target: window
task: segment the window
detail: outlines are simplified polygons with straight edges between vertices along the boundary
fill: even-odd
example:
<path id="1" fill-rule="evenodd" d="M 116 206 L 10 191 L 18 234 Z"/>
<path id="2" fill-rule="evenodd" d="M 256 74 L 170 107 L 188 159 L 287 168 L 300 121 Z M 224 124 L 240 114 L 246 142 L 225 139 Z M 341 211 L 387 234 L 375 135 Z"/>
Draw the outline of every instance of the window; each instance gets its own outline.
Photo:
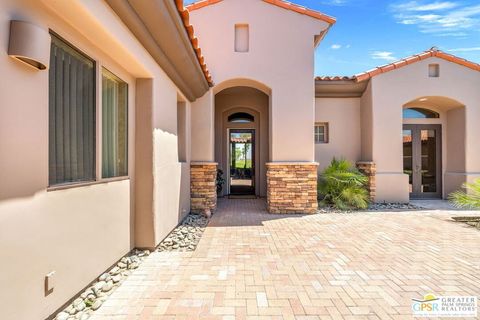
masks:
<path id="1" fill-rule="evenodd" d="M 315 126 L 315 132 L 314 130 L 315 138 L 315 143 L 317 144 L 324 143 L 328 143 L 328 123 L 316 123 Z"/>
<path id="2" fill-rule="evenodd" d="M 128 85 L 112 73 L 104 68 L 102 70 L 102 177 L 107 178 L 124 176 L 128 175 Z"/>
<path id="3" fill-rule="evenodd" d="M 251 114 L 243 112 L 236 112 L 238 113 L 234 113 L 229 116 L 228 117 L 228 122 L 241 123 L 242 123 L 254 122 L 254 116 L 251 115 Z"/>
<path id="4" fill-rule="evenodd" d="M 436 112 L 428 109 L 422 108 L 405 108 L 407 109 L 403 109 L 403 118 L 409 118 L 413 119 L 418 118 L 438 118 L 440 117 L 439 113 Z"/>
<path id="5" fill-rule="evenodd" d="M 429 74 L 429 77 L 439 77 L 439 64 L 429 64 L 428 70 Z"/>
<path id="6" fill-rule="evenodd" d="M 248 52 L 249 50 L 249 25 L 247 24 L 238 24 L 236 25 L 235 26 L 235 52 Z"/>
<path id="7" fill-rule="evenodd" d="M 49 75 L 49 186 L 77 182 L 95 180 L 95 134 L 96 113 L 95 100 L 95 62 L 52 33 L 51 53 Z"/>

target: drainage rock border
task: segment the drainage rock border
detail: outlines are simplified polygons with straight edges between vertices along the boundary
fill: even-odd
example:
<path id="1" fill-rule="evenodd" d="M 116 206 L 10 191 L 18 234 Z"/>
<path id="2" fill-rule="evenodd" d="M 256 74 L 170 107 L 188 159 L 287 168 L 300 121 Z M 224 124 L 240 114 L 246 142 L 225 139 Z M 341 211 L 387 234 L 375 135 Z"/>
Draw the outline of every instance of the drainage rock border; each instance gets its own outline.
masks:
<path id="1" fill-rule="evenodd" d="M 190 213 L 192 214 L 187 215 L 180 225 L 175 228 L 157 247 L 156 251 L 160 252 L 167 251 L 187 252 L 195 250 L 209 221 L 209 219 L 202 215 Z"/>
<path id="2" fill-rule="evenodd" d="M 54 319 L 57 320 L 86 320 L 91 316 L 92 312 L 100 308 L 100 307 L 110 294 L 130 275 L 133 270 L 137 269 L 143 260 L 150 255 L 150 250 L 142 250 L 134 249 L 121 258 L 117 264 L 101 275 L 89 286 L 81 293 L 65 308 L 56 315 Z"/>

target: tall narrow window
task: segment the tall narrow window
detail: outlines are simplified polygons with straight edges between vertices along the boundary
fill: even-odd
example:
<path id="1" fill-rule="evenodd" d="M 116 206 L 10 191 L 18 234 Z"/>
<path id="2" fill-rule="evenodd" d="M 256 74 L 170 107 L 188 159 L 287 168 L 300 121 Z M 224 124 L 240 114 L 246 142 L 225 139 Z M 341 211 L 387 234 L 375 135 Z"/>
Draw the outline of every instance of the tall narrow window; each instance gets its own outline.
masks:
<path id="1" fill-rule="evenodd" d="M 105 178 L 124 176 L 128 175 L 128 105 L 127 101 L 128 97 L 128 85 L 116 76 L 103 67 L 102 74 L 102 177 Z"/>
<path id="2" fill-rule="evenodd" d="M 316 123 L 315 126 L 314 134 L 315 142 L 316 144 L 327 143 L 328 143 L 328 123 Z"/>
<path id="3" fill-rule="evenodd" d="M 248 52 L 249 50 L 249 25 L 247 24 L 238 24 L 236 25 L 235 26 L 235 52 Z"/>
<path id="4" fill-rule="evenodd" d="M 95 112 L 95 62 L 52 33 L 51 53 L 49 75 L 49 186 L 61 184 L 95 180 L 95 125 L 96 121 Z"/>

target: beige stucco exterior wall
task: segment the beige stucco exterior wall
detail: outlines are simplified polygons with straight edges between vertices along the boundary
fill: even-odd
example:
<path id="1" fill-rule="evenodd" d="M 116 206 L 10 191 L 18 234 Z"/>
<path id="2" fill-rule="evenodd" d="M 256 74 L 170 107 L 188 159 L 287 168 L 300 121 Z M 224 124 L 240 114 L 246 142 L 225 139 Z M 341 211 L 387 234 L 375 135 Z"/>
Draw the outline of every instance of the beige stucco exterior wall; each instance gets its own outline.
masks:
<path id="1" fill-rule="evenodd" d="M 178 164 L 176 133 L 176 110 L 178 90 L 170 80 L 105 3 L 98 1 L 5 0 L 0 3 L 0 44 L 4 53 L 0 57 L 0 106 L 0 251 L 2 255 L 2 271 L 0 275 L 1 319 L 44 319 L 62 305 L 134 246 L 151 246 L 160 241 L 189 209 L 189 165 Z M 9 22 L 13 19 L 24 20 L 54 31 L 96 61 L 98 70 L 103 65 L 129 84 L 129 178 L 119 181 L 103 182 L 85 186 L 77 186 L 63 190 L 47 191 L 48 181 L 48 71 L 36 71 L 6 55 L 9 33 Z M 134 195 L 136 176 L 135 165 L 136 143 L 136 104 L 140 101 L 145 104 L 152 116 L 150 123 L 140 123 L 150 130 L 141 131 L 145 144 L 151 144 L 151 154 L 144 150 L 140 155 L 151 164 L 143 173 L 153 175 L 150 195 L 136 199 Z M 44 276 L 52 270 L 56 271 L 54 293 L 44 296 Z M 152 78 L 151 88 L 137 88 L 137 79 Z M 97 114 L 100 110 L 100 79 L 97 75 Z M 136 200 L 152 202 L 151 208 L 136 207 Z M 150 218 L 153 224 L 140 224 L 142 217 Z M 100 153 L 97 149 L 97 168 L 100 162 Z M 97 127 L 97 142 L 101 141 L 99 131 Z M 138 92 L 147 96 L 139 97 Z"/>
<path id="2" fill-rule="evenodd" d="M 323 170 L 331 161 L 335 157 L 339 159 L 343 158 L 355 164 L 356 161 L 360 160 L 361 154 L 360 105 L 360 98 L 315 98 L 316 103 L 315 122 L 324 122 L 328 123 L 329 134 L 328 137 L 328 143 L 315 144 L 315 161 L 319 163 L 319 171 Z"/>
<path id="3" fill-rule="evenodd" d="M 215 102 L 215 142 L 215 160 L 218 164 L 218 167 L 224 171 L 224 178 L 226 182 L 221 194 L 228 194 L 229 161 L 228 154 L 229 154 L 228 129 L 255 129 L 255 191 L 258 196 L 266 197 L 266 168 L 265 163 L 268 162 L 269 150 L 269 132 L 268 128 L 269 120 L 269 97 L 261 91 L 247 87 L 238 87 L 227 89 L 216 95 Z M 228 123 L 228 116 L 236 112 L 245 112 L 254 116 L 255 121 L 252 123 Z"/>
<path id="4" fill-rule="evenodd" d="M 205 57 L 214 80 L 219 85 L 231 79 L 252 79 L 271 89 L 271 161 L 314 161 L 313 129 L 314 111 L 314 37 L 328 26 L 325 22 L 272 5 L 259 0 L 228 0 L 190 12 L 191 23 L 195 26 L 195 32 L 201 42 L 202 52 Z M 211 132 L 207 128 L 213 127 L 212 99 L 208 96 L 192 108 L 192 130 L 197 133 L 192 137 L 192 160 L 213 160 L 206 157 L 213 155 L 211 143 L 213 143 Z M 234 30 L 235 24 L 249 24 L 249 52 L 234 52 Z M 204 121 L 193 120 L 195 112 L 200 115 Z"/>
<path id="5" fill-rule="evenodd" d="M 480 117 L 480 92 L 476 89 L 480 82 L 480 73 L 439 58 L 430 58 L 375 77 L 371 80 L 372 86 L 372 108 L 373 112 L 372 139 L 372 159 L 377 165 L 377 201 L 408 201 L 407 176 L 403 174 L 401 132 L 402 134 L 402 106 L 410 101 L 423 97 L 446 97 L 458 101 L 465 106 L 465 131 L 461 128 L 449 129 L 454 122 L 458 122 L 458 114 L 451 113 L 447 115 L 447 121 L 451 118 L 451 125 L 447 124 L 446 135 L 452 137 L 446 141 L 455 141 L 462 140 L 462 135 L 465 135 L 465 172 L 458 172 L 458 165 L 454 171 L 446 171 L 444 181 L 446 185 L 445 190 L 452 190 L 460 187 L 457 177 L 465 175 L 470 180 L 480 175 L 480 146 L 477 142 L 477 138 L 480 134 L 480 129 L 475 121 Z M 440 78 L 428 78 L 428 66 L 432 62 L 440 65 Z M 443 168 L 451 168 L 448 164 L 444 158 Z M 448 153 L 449 143 L 443 151 Z M 443 107 L 445 111 L 449 111 L 449 107 Z"/>

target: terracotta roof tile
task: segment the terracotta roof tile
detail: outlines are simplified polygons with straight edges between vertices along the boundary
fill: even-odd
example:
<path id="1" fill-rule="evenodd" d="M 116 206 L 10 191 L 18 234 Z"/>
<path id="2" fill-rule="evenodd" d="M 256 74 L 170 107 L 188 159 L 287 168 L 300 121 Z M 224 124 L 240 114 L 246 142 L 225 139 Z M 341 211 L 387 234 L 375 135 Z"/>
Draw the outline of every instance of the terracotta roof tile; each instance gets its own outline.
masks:
<path id="1" fill-rule="evenodd" d="M 432 57 L 436 57 L 464 66 L 473 70 L 480 71 L 480 64 L 475 63 L 441 51 L 435 48 L 431 49 L 416 55 L 410 56 L 400 60 L 384 66 L 378 67 L 374 69 L 355 75 L 354 78 L 357 82 L 365 81 L 379 74 L 388 72 L 425 59 Z"/>
<path id="2" fill-rule="evenodd" d="M 292 11 L 312 17 L 326 22 L 333 25 L 336 21 L 336 19 L 332 17 L 317 11 L 286 1 L 282 0 L 261 0 L 270 4 Z M 222 0 L 203 0 L 192 3 L 186 7 L 190 11 L 196 10 L 201 8 L 221 2 Z"/>
<path id="3" fill-rule="evenodd" d="M 343 76 L 319 76 L 315 78 L 315 80 L 322 81 L 343 81 L 354 80 L 354 78 L 353 77 Z"/>
<path id="4" fill-rule="evenodd" d="M 342 77 L 338 76 L 332 77 L 328 76 L 316 77 L 315 80 L 326 81 L 353 80 L 359 82 L 367 80 L 379 74 L 385 73 L 405 66 L 431 57 L 435 57 L 439 58 L 464 66 L 473 70 L 480 71 L 480 64 L 475 63 L 444 52 L 434 48 L 426 51 L 419 54 L 410 56 L 395 62 L 381 66 L 375 68 L 359 74 L 355 75 L 351 77 Z"/>
<path id="5" fill-rule="evenodd" d="M 213 86 L 213 81 L 207 66 L 206 65 L 204 57 L 202 55 L 198 40 L 195 36 L 193 27 L 189 21 L 189 11 L 185 7 L 182 0 L 175 0 L 176 5 L 179 13 L 182 19 L 185 29 L 186 30 L 193 48 L 196 54 L 199 63 L 206 79 L 210 86 Z M 205 2 L 211 1 L 209 2 L 222 1 L 220 0 L 206 0 Z"/>

